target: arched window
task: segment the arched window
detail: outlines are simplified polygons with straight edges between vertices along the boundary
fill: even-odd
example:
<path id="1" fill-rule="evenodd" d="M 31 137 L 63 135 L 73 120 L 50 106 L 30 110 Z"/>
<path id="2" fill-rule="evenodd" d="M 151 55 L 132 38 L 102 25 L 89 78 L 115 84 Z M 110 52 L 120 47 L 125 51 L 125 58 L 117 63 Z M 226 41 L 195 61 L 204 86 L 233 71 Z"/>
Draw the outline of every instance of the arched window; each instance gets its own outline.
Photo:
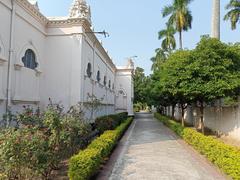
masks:
<path id="1" fill-rule="evenodd" d="M 109 90 L 111 87 L 111 81 L 110 79 L 108 84 Z"/>
<path id="2" fill-rule="evenodd" d="M 107 79 L 105 75 L 104 78 L 104 82 L 103 80 L 104 85 L 105 87 L 107 83 Z"/>
<path id="3" fill-rule="evenodd" d="M 32 69 L 35 69 L 38 65 L 38 63 L 36 61 L 36 57 L 34 52 L 30 49 L 28 49 L 28 51 L 27 49 L 23 58 L 22 59 L 23 64 L 24 62 L 24 67 Z"/>
<path id="4" fill-rule="evenodd" d="M 100 73 L 100 71 L 97 72 L 97 77 L 96 77 L 98 82 L 100 82 L 101 78 Z"/>
<path id="5" fill-rule="evenodd" d="M 87 68 L 87 70 L 86 73 L 87 71 L 87 75 L 90 79 L 92 75 L 92 68 L 91 63 L 88 63 Z"/>
<path id="6" fill-rule="evenodd" d="M 115 87 L 114 83 L 113 82 L 112 87 L 113 91 Z"/>

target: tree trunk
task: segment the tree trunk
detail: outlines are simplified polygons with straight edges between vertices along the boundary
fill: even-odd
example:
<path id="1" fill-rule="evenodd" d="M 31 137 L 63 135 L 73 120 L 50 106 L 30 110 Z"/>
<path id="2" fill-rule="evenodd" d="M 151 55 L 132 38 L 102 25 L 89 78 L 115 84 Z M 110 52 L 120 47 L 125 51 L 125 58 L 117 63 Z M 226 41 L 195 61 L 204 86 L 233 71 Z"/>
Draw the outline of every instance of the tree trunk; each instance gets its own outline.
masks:
<path id="1" fill-rule="evenodd" d="M 172 119 L 175 119 L 174 115 L 175 111 L 175 109 L 176 105 L 172 105 Z"/>
<path id="2" fill-rule="evenodd" d="M 201 126 L 201 130 L 203 134 L 205 134 L 205 130 L 204 119 L 203 120 L 204 116 L 204 109 L 203 102 L 201 102 L 200 110 L 201 116 L 200 122 Z"/>
<path id="3" fill-rule="evenodd" d="M 212 20 L 212 24 L 211 37 L 214 38 L 220 39 L 220 0 L 213 0 L 213 5 Z"/>
<path id="4" fill-rule="evenodd" d="M 182 30 L 180 30 L 179 33 L 179 38 L 180 50 L 184 49 L 183 48 L 182 35 Z"/>
<path id="5" fill-rule="evenodd" d="M 181 106 L 181 112 L 182 110 L 181 115 L 181 121 L 183 128 L 185 126 L 184 119 L 184 108 L 182 104 Z"/>

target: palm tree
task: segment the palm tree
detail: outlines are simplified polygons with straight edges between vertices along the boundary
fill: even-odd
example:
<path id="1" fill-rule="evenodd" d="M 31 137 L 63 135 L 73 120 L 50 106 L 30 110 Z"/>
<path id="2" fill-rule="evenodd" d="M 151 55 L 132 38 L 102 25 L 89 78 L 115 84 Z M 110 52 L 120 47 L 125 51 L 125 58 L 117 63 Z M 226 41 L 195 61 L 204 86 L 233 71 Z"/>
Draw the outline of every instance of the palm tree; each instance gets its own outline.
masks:
<path id="1" fill-rule="evenodd" d="M 151 60 L 153 64 L 152 65 L 151 69 L 152 71 L 156 71 L 160 70 L 160 67 L 163 62 L 167 59 L 168 53 L 163 49 L 159 48 L 155 50 L 156 54 L 155 57 L 152 57 Z"/>
<path id="2" fill-rule="evenodd" d="M 165 51 L 170 51 L 175 49 L 176 47 L 176 41 L 174 35 L 176 32 L 175 28 L 171 25 L 167 23 L 166 24 L 166 29 L 164 29 L 160 31 L 159 32 L 159 39 L 163 39 L 162 44 L 162 49 L 167 50 Z"/>
<path id="3" fill-rule="evenodd" d="M 191 11 L 189 10 L 188 5 L 193 1 L 191 0 L 173 0 L 173 4 L 165 7 L 164 8 L 162 12 L 163 17 L 166 17 L 170 15 L 170 17 L 168 21 L 169 25 L 173 25 L 178 33 L 179 33 L 179 37 L 180 49 L 184 48 L 183 47 L 182 36 L 182 32 L 184 31 L 188 31 L 186 30 L 191 29 L 192 19 Z"/>
<path id="4" fill-rule="evenodd" d="M 236 25 L 238 21 L 239 23 L 240 13 L 240 0 L 231 0 L 227 6 L 226 7 L 227 11 L 228 10 L 230 11 L 225 15 L 224 20 L 230 20 L 231 22 L 231 26 L 232 30 L 236 29 Z"/>
<path id="5" fill-rule="evenodd" d="M 212 22 L 212 28 L 211 37 L 214 38 L 220 39 L 220 0 L 213 0 L 213 7 Z"/>

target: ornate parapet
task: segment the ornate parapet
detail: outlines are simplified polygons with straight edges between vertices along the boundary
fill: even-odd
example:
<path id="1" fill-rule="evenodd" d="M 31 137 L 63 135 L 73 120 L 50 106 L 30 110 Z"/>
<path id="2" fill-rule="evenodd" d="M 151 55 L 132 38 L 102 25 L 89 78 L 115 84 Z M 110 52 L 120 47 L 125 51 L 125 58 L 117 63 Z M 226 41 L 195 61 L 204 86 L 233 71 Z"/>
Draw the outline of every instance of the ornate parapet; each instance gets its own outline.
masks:
<path id="1" fill-rule="evenodd" d="M 70 7 L 69 18 L 79 18 L 88 20 L 88 21 L 91 25 L 91 11 L 90 6 L 88 6 L 85 0 L 74 0 L 74 1 L 71 8 Z"/>

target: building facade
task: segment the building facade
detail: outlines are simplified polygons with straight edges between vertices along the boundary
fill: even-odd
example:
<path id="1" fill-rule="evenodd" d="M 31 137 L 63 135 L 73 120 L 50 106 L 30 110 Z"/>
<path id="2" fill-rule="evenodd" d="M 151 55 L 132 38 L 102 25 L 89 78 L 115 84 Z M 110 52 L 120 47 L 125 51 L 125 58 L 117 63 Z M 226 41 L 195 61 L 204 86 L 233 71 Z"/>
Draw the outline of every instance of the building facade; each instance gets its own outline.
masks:
<path id="1" fill-rule="evenodd" d="M 43 109 L 49 104 L 49 97 L 54 102 L 60 103 L 67 109 L 71 106 L 80 102 L 82 103 L 91 101 L 93 97 L 101 101 L 101 107 L 99 111 L 94 113 L 94 117 L 107 114 L 111 114 L 116 112 L 127 111 L 129 115 L 133 115 L 133 76 L 134 65 L 130 59 L 125 67 L 116 67 L 109 55 L 95 35 L 92 30 L 91 13 L 90 8 L 84 0 L 75 0 L 72 6 L 68 17 L 46 17 L 40 12 L 36 1 L 32 0 L 0 0 L 0 21 L 2 25 L 0 29 L 0 117 L 9 109 L 14 112 L 20 112 L 24 104 Z"/>

